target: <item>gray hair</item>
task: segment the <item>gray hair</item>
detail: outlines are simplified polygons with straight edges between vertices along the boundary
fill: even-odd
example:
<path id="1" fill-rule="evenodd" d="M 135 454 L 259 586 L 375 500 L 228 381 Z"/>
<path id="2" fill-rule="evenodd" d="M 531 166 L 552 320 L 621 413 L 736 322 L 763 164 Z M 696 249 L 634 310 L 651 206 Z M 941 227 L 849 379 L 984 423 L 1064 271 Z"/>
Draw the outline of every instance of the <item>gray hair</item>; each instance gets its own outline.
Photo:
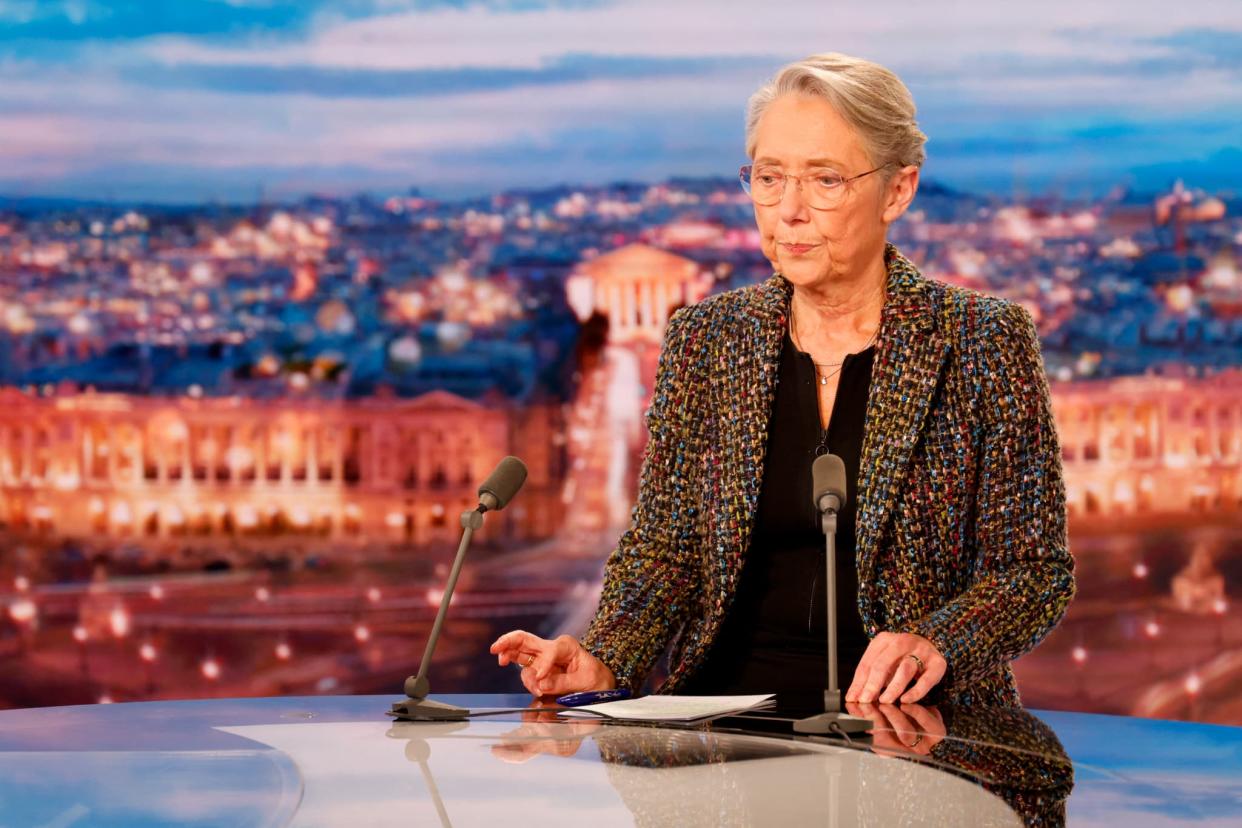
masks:
<path id="1" fill-rule="evenodd" d="M 922 166 L 926 156 L 924 146 L 927 139 L 915 120 L 916 108 L 909 90 L 892 71 L 876 63 L 838 53 L 824 53 L 811 56 L 783 67 L 771 80 L 753 94 L 748 101 L 746 124 L 746 149 L 748 157 L 754 158 L 757 124 L 769 105 L 785 94 L 802 94 L 822 97 L 857 131 L 873 164 L 886 167 Z"/>

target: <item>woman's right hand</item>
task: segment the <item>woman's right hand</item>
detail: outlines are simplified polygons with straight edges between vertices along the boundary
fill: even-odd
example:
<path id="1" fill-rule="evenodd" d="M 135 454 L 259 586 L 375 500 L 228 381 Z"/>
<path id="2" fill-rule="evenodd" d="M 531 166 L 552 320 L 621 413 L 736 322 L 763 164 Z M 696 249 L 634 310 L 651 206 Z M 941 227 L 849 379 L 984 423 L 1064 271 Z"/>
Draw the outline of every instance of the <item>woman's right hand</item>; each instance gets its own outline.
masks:
<path id="1" fill-rule="evenodd" d="M 518 664 L 521 668 L 521 681 L 533 696 L 562 695 L 575 692 L 611 689 L 616 688 L 616 680 L 611 670 L 582 646 L 577 640 L 567 635 L 562 635 L 550 641 L 521 630 L 516 630 L 500 636 L 490 647 L 490 652 L 498 656 L 498 665 Z"/>

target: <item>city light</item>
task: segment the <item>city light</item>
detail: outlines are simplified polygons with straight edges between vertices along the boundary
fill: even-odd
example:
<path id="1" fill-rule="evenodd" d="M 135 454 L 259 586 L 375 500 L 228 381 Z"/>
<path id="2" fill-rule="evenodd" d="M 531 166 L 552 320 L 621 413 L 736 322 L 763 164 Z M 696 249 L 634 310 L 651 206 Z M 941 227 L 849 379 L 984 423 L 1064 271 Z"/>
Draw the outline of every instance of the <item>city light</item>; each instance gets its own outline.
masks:
<path id="1" fill-rule="evenodd" d="M 109 624 L 109 628 L 113 636 L 119 638 L 125 637 L 130 632 L 130 617 L 128 612 L 122 607 L 113 607 L 108 616 Z"/>

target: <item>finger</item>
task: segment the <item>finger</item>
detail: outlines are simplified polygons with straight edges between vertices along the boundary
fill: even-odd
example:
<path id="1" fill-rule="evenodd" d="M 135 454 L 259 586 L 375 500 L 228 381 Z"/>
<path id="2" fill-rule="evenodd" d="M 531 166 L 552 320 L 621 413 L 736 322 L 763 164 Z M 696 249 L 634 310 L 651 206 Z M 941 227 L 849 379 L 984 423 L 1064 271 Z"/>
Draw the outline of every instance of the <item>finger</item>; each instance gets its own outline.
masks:
<path id="1" fill-rule="evenodd" d="M 855 671 L 854 678 L 846 694 L 847 700 L 856 701 L 864 701 L 860 696 L 874 667 L 882 657 L 884 653 L 892 644 L 892 637 L 886 633 L 881 633 L 874 638 L 868 646 Z"/>
<path id="2" fill-rule="evenodd" d="M 904 744 L 914 738 L 919 732 L 918 728 L 902 709 L 892 705 L 886 705 L 883 709 L 893 731 Z"/>
<path id="3" fill-rule="evenodd" d="M 936 718 L 928 708 L 916 703 L 909 703 L 900 708 L 903 713 L 911 717 L 920 731 L 926 733 L 933 733 L 937 732 Z"/>
<path id="4" fill-rule="evenodd" d="M 902 695 L 901 700 L 904 703 L 916 702 L 925 697 L 944 675 L 947 669 L 947 664 L 942 657 L 936 657 L 929 664 L 917 683 Z"/>
<path id="5" fill-rule="evenodd" d="M 545 646 L 541 647 L 532 666 L 536 671 L 537 679 L 542 680 L 550 674 L 556 665 L 569 664 L 577 655 L 582 646 L 575 640 L 565 634 L 550 642 L 544 642 Z"/>
<path id="6" fill-rule="evenodd" d="M 533 696 L 537 697 L 541 695 L 538 686 L 538 682 L 535 678 L 533 668 L 527 667 L 523 667 L 519 675 L 522 682 L 527 691 Z"/>
<path id="7" fill-rule="evenodd" d="M 520 666 L 527 666 L 531 663 L 537 654 L 534 650 L 523 648 L 509 648 L 501 651 L 497 656 L 499 665 L 503 667 L 509 664 L 516 664 Z"/>
<path id="8" fill-rule="evenodd" d="M 869 719 L 876 728 L 885 728 L 888 722 L 876 706 L 869 704 L 865 704 L 853 702 L 847 702 L 846 706 L 847 712 L 854 716 Z"/>
<path id="9" fill-rule="evenodd" d="M 526 638 L 535 638 L 531 634 L 521 630 L 514 630 L 500 636 L 496 641 L 491 644 L 489 651 L 493 654 L 498 654 L 501 650 L 520 647 L 523 642 Z"/>
<path id="10" fill-rule="evenodd" d="M 896 668 L 894 655 L 890 650 L 886 650 L 873 664 L 868 673 L 862 688 L 858 694 L 858 701 L 866 703 L 875 703 L 881 690 L 888 683 Z"/>
<path id="11" fill-rule="evenodd" d="M 918 666 L 910 655 L 902 655 L 895 667 L 892 678 L 878 700 L 883 704 L 891 704 L 897 701 L 902 692 L 906 690 L 910 683 L 916 676 L 918 672 Z"/>
<path id="12" fill-rule="evenodd" d="M 863 685 L 865 677 L 868 673 L 872 662 L 878 650 L 884 646 L 882 639 L 878 636 L 870 641 L 855 669 L 852 681 L 845 694 L 846 699 L 851 701 L 856 700 L 857 696 Z"/>
<path id="13" fill-rule="evenodd" d="M 559 696 L 577 692 L 605 689 L 588 680 L 583 676 L 577 674 L 565 672 L 557 672 L 539 680 L 539 685 L 544 695 Z"/>

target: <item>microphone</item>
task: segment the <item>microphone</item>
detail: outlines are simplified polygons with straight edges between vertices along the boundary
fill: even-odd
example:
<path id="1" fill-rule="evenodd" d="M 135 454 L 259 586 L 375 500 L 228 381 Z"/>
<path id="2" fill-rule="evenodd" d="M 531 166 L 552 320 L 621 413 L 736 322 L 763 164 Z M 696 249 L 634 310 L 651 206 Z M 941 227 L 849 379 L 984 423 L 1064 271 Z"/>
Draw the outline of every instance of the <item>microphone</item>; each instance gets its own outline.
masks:
<path id="1" fill-rule="evenodd" d="M 825 454 L 816 458 L 812 465 L 814 504 L 820 514 L 830 511 L 835 514 L 845 507 L 847 499 L 846 472 L 843 460 L 839 456 L 832 454 Z"/>
<path id="2" fill-rule="evenodd" d="M 838 513 L 847 504 L 847 477 L 843 459 L 833 453 L 816 457 L 812 465 L 813 503 L 820 516 L 826 544 L 827 650 L 828 681 L 824 696 L 824 713 L 793 722 L 793 730 L 798 733 L 848 735 L 869 733 L 873 724 L 865 718 L 851 716 L 844 712 L 838 680 L 836 566 L 835 541 Z"/>
<path id="3" fill-rule="evenodd" d="M 427 675 L 431 659 L 442 628 L 473 532 L 483 526 L 483 513 L 502 509 L 520 490 L 527 477 L 527 467 L 518 457 L 506 456 L 478 489 L 479 503 L 475 509 L 463 512 L 460 519 L 463 530 L 462 537 L 420 665 L 418 675 L 407 677 L 403 688 L 408 698 L 404 701 L 393 703 L 387 714 L 402 721 L 460 720 L 471 715 L 468 709 L 426 699 L 430 691 Z"/>
<path id="4" fill-rule="evenodd" d="M 506 456 L 478 489 L 480 512 L 501 510 L 522 487 L 527 477 L 528 471 L 522 460 L 513 456 Z"/>

